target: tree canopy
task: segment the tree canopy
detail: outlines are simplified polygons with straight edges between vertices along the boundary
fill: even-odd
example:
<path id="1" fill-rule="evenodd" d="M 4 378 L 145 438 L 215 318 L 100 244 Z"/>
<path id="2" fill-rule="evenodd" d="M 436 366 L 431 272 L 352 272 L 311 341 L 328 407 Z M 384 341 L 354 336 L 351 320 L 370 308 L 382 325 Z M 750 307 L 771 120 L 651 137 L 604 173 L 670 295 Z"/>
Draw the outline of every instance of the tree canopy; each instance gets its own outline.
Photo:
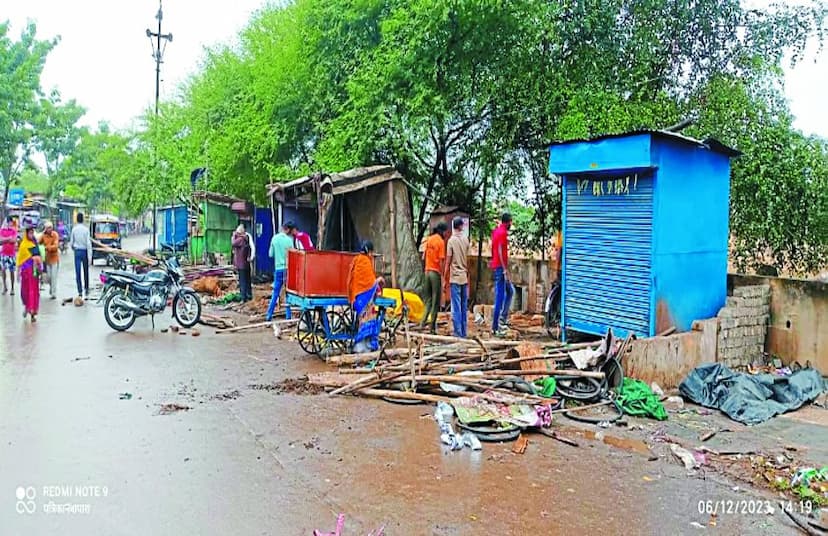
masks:
<path id="1" fill-rule="evenodd" d="M 38 81 L 43 62 L 55 41 L 38 41 L 32 25 L 14 42 L 0 25 L 0 68 L 11 75 L 0 84 L 12 112 L 0 112 L 0 173 L 7 188 L 36 150 L 43 153 L 53 192 L 69 190 L 87 200 L 117 205 L 133 213 L 188 193 L 190 171 L 203 167 L 209 170 L 203 187 L 263 202 L 265 184 L 317 171 L 338 171 L 361 165 L 392 164 L 421 192 L 413 196 L 418 235 L 422 236 L 433 203 L 455 204 L 473 213 L 479 230 L 489 227 L 487 215 L 512 203 L 532 208 L 521 245 L 542 249 L 560 223 L 560 181 L 547 173 L 548 142 L 688 122 L 687 135 L 718 138 L 745 153 L 734 162 L 731 200 L 732 258 L 744 269 L 770 260 L 789 270 L 807 273 L 825 263 L 828 246 L 826 183 L 828 152 L 825 141 L 798 133 L 783 93 L 782 61 L 798 62 L 810 40 L 822 44 L 828 10 L 821 0 L 749 10 L 740 0 L 565 0 L 557 3 L 544 0 L 299 0 L 266 7 L 255 14 L 235 44 L 208 50 L 199 69 L 155 115 L 148 110 L 141 127 L 127 136 L 105 130 L 81 132 L 74 126 L 83 111 L 72 101 L 64 103 L 56 93 L 45 97 Z"/>
<path id="2" fill-rule="evenodd" d="M 201 69 L 184 85 L 178 98 L 164 106 L 157 121 L 149 115 L 139 148 L 148 163 L 141 188 L 126 188 L 131 200 L 151 201 L 137 191 L 184 191 L 191 168 L 209 167 L 211 188 L 261 201 L 267 181 L 286 180 L 313 171 L 334 171 L 367 164 L 386 163 L 396 166 L 429 198 L 479 213 L 486 189 L 490 206 L 515 201 L 533 206 L 537 224 L 523 242 L 539 248 L 559 225 L 559 185 L 547 173 L 547 142 L 643 128 L 661 128 L 691 117 L 695 122 L 687 133 L 704 137 L 715 136 L 746 153 L 734 163 L 732 206 L 733 255 L 743 266 L 759 264 L 767 256 L 795 271 L 809 271 L 826 259 L 825 171 L 828 154 L 824 143 L 795 131 L 781 85 L 781 61 L 798 61 L 809 39 L 822 40 L 827 10 L 822 2 L 776 5 L 764 10 L 746 9 L 739 0 L 568 0 L 563 2 L 454 0 L 298 0 L 259 11 L 240 34 L 238 44 L 208 51 Z M 425 231 L 429 202 L 418 195 L 415 201 L 420 236 Z M 809 199 L 807 206 L 788 201 Z"/>

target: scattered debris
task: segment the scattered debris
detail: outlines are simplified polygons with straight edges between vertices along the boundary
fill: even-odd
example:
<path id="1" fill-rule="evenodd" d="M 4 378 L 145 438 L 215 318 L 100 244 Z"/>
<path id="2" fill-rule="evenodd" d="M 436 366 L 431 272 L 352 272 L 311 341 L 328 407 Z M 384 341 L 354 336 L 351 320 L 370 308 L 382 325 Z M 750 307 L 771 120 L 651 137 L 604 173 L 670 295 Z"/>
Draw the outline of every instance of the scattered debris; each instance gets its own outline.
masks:
<path id="1" fill-rule="evenodd" d="M 75 362 L 85 360 L 90 360 L 91 358 L 91 356 L 86 356 L 84 357 L 80 357 L 74 358 L 70 361 Z"/>
<path id="2" fill-rule="evenodd" d="M 128 400 L 132 399 L 133 396 L 132 393 L 126 392 L 124 392 L 119 394 L 119 399 L 122 400 Z"/>
<path id="3" fill-rule="evenodd" d="M 512 448 L 512 452 L 516 454 L 524 454 L 529 444 L 529 440 L 528 436 L 522 434 L 518 436 L 518 437 Z"/>
<path id="4" fill-rule="evenodd" d="M 684 466 L 688 471 L 692 471 L 698 467 L 698 463 L 693 453 L 676 444 L 671 444 L 670 447 L 672 453 Z"/>
<path id="5" fill-rule="evenodd" d="M 180 411 L 189 411 L 192 407 L 176 403 L 167 403 L 161 405 L 158 414 L 161 415 L 168 415 Z"/>
<path id="6" fill-rule="evenodd" d="M 191 336 L 196 337 L 200 336 L 201 334 L 199 330 L 193 329 L 191 332 Z"/>
<path id="7" fill-rule="evenodd" d="M 217 394 L 210 398 L 214 400 L 225 401 L 234 400 L 241 396 L 241 393 L 237 390 Z"/>
<path id="8" fill-rule="evenodd" d="M 554 439 L 561 442 L 574 447 L 580 447 L 579 443 L 572 439 L 564 436 L 553 430 L 549 430 L 544 428 L 540 428 L 539 431 L 541 434 Z"/>
<path id="9" fill-rule="evenodd" d="M 204 325 L 221 329 L 225 329 L 234 328 L 236 325 L 235 321 L 231 318 L 223 316 L 219 316 L 202 312 L 200 319 L 200 323 Z"/>
<path id="10" fill-rule="evenodd" d="M 313 532 L 313 536 L 344 536 L 342 532 L 344 528 L 345 519 L 345 515 L 341 512 L 337 517 L 336 526 L 334 532 L 324 532 L 316 528 Z M 371 531 L 367 536 L 386 536 L 384 531 L 385 527 L 384 525 L 375 531 Z"/>
<path id="11" fill-rule="evenodd" d="M 325 387 L 312 384 L 305 378 L 291 378 L 278 382 L 270 384 L 250 384 L 249 387 L 255 390 L 261 390 L 270 391 L 279 394 L 317 395 L 325 392 Z"/>

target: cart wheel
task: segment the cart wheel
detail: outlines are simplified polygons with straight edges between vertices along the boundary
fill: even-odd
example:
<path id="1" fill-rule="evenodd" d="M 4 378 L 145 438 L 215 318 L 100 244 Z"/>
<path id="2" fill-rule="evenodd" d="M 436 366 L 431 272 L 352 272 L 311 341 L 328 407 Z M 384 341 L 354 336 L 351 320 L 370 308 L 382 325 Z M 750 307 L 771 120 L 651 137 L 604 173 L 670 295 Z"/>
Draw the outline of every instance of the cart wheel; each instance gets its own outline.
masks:
<path id="1" fill-rule="evenodd" d="M 351 337 L 348 337 L 350 330 L 350 325 L 346 317 L 343 313 L 330 309 L 326 313 L 328 333 L 323 333 L 322 352 L 329 355 L 335 351 L 341 352 L 349 346 Z"/>
<path id="2" fill-rule="evenodd" d="M 389 318 L 388 313 L 385 309 L 382 313 L 382 327 L 380 335 L 380 343 L 382 347 L 393 347 L 396 343 L 396 332 L 401 322 L 403 317 L 401 316 Z"/>
<path id="3" fill-rule="evenodd" d="M 318 310 L 304 310 L 301 314 L 299 322 L 297 326 L 297 339 L 301 348 L 306 352 L 310 354 L 317 354 L 320 352 L 322 343 L 325 338 L 324 329 L 321 320 L 321 316 Z"/>

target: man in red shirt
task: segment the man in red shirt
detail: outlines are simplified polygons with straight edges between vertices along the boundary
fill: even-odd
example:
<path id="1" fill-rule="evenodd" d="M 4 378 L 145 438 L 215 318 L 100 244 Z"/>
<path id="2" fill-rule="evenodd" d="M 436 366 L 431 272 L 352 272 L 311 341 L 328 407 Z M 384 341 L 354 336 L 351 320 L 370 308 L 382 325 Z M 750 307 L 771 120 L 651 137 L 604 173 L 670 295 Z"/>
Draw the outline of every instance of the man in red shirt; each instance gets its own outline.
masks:
<path id="1" fill-rule="evenodd" d="M 297 227 L 295 227 L 292 232 L 292 235 L 294 239 L 294 245 L 295 249 L 309 251 L 313 251 L 315 248 L 312 241 L 310 236 L 306 233 L 302 231 Z"/>
<path id="2" fill-rule="evenodd" d="M 508 315 L 508 309 L 511 304 L 514 288 L 511 283 L 511 278 L 509 270 L 508 239 L 508 233 L 512 223 L 512 217 L 510 213 L 504 212 L 501 217 L 501 224 L 493 231 L 491 236 L 492 258 L 490 266 L 494 274 L 495 294 L 492 331 L 497 336 L 503 336 L 505 333 L 500 325 Z"/>

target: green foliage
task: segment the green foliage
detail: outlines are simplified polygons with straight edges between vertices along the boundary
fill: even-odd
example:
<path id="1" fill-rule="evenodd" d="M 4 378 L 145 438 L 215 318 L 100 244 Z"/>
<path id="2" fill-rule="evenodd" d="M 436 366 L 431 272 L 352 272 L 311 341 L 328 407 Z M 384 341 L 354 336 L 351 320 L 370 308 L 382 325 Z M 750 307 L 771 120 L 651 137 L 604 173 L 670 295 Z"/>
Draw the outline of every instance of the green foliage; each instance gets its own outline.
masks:
<path id="1" fill-rule="evenodd" d="M 238 45 L 208 51 L 201 70 L 182 89 L 179 99 L 163 106 L 159 117 L 146 116 L 147 127 L 131 140 L 132 173 L 116 184 L 116 192 L 133 210 L 187 191 L 189 171 L 197 167 L 209 167 L 208 188 L 262 201 L 265 184 L 316 171 L 334 171 L 381 162 L 394 165 L 431 198 L 475 212 L 478 224 L 487 226 L 489 207 L 516 200 L 534 209 L 518 236 L 524 247 L 541 248 L 561 222 L 557 179 L 548 177 L 545 147 L 551 139 L 579 138 L 640 128 L 662 128 L 688 117 L 698 117 L 693 135 L 719 137 L 747 153 L 734 166 L 732 215 L 733 241 L 737 258 L 747 266 L 766 254 L 794 270 L 805 271 L 824 261 L 825 223 L 824 204 L 825 144 L 794 132 L 777 79 L 782 58 L 798 59 L 809 38 L 822 39 L 826 17 L 825 3 L 818 1 L 746 10 L 740 0 L 702 0 L 691 2 L 652 0 L 483 1 L 479 0 L 298 0 L 262 9 L 241 33 Z M 418 197 L 415 215 L 423 234 L 429 204 Z"/>
<path id="2" fill-rule="evenodd" d="M 20 174 L 28 164 L 36 143 L 36 131 L 39 122 L 42 118 L 39 99 L 42 94 L 40 78 L 47 55 L 57 42 L 53 41 L 41 41 L 36 38 L 36 27 L 32 22 L 23 30 L 18 40 L 13 40 L 9 35 L 9 22 L 0 24 L 0 111 L 0 183 L 3 189 L 1 203 L 4 210 L 10 188 L 17 180 Z"/>
<path id="3" fill-rule="evenodd" d="M 701 136 L 703 132 L 717 132 L 720 139 L 744 152 L 733 164 L 731 195 L 731 258 L 740 270 L 755 269 L 764 264 L 772 264 L 785 271 L 803 274 L 811 273 L 823 268 L 828 256 L 828 143 L 824 140 L 805 136 L 794 129 L 781 86 L 781 78 L 777 73 L 767 72 L 758 77 L 721 77 L 711 82 L 697 98 L 701 105 L 699 124 L 691 129 L 691 133 Z"/>
<path id="4" fill-rule="evenodd" d="M 119 134 L 111 132 L 106 124 L 100 124 L 97 132 L 83 131 L 76 146 L 63 164 L 56 187 L 67 196 L 85 202 L 92 210 L 111 211 L 122 208 L 116 199 L 115 188 L 117 184 L 128 181 L 133 171 L 136 160 L 128 149 L 129 138 Z"/>
<path id="5" fill-rule="evenodd" d="M 50 182 L 48 176 L 36 169 L 30 167 L 25 169 L 24 169 L 17 179 L 17 186 L 23 188 L 26 192 L 44 194 L 48 191 Z"/>

